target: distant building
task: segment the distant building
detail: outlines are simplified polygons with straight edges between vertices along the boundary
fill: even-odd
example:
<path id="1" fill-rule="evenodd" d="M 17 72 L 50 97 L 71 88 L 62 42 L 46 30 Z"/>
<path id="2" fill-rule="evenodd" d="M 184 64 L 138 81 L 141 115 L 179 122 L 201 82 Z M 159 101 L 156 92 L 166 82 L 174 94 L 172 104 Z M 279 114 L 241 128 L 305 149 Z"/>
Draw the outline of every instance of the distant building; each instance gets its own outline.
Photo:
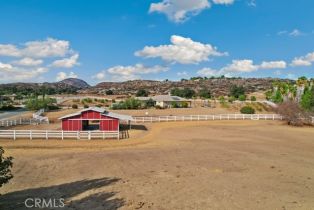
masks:
<path id="1" fill-rule="evenodd" d="M 168 95 L 155 95 L 157 96 L 147 97 L 139 97 L 135 98 L 141 101 L 144 102 L 145 102 L 151 99 L 155 102 L 155 106 L 158 106 L 162 108 L 171 108 L 175 104 L 179 107 L 181 107 L 185 105 L 187 107 L 191 107 L 192 101 L 181 97 Z"/>
<path id="2" fill-rule="evenodd" d="M 134 119 L 131 116 L 118 114 L 106 111 L 105 109 L 96 107 L 90 107 L 92 108 L 83 109 L 82 111 L 64 116 L 59 118 L 62 122 L 62 130 L 67 131 L 85 131 L 91 130 L 112 131 L 119 131 L 119 127 L 122 120 L 123 121 L 129 123 Z"/>

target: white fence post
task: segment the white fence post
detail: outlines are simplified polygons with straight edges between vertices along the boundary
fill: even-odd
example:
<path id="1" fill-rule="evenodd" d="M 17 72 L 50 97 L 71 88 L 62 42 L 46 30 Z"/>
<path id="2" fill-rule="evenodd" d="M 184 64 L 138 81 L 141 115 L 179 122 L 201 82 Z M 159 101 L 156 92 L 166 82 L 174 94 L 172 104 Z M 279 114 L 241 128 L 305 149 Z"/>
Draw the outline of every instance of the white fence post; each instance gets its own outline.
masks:
<path id="1" fill-rule="evenodd" d="M 16 131 L 14 129 L 13 133 L 14 137 L 13 137 L 15 141 L 16 139 Z"/>
<path id="2" fill-rule="evenodd" d="M 91 131 L 88 131 L 88 140 L 91 140 Z"/>
<path id="3" fill-rule="evenodd" d="M 64 131 L 62 130 L 61 136 L 62 134 L 62 140 L 64 140 Z"/>
<path id="4" fill-rule="evenodd" d="M 30 130 L 30 140 L 32 140 L 32 130 Z"/>
<path id="5" fill-rule="evenodd" d="M 48 131 L 46 129 L 46 140 L 48 140 Z"/>

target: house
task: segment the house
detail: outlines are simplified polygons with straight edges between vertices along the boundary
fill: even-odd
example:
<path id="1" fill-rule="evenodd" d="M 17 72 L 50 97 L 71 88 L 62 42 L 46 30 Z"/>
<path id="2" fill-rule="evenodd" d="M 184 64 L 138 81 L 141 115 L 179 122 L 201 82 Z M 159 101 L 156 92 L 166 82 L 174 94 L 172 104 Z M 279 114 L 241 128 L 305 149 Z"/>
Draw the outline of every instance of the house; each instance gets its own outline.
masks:
<path id="1" fill-rule="evenodd" d="M 187 107 L 185 108 L 191 107 L 192 101 L 178 96 L 164 95 L 155 95 L 157 96 L 147 97 L 137 97 L 137 99 L 143 102 L 146 102 L 151 99 L 152 100 L 155 102 L 155 106 L 158 106 L 162 108 L 170 108 L 174 106 L 174 105 L 178 107 Z"/>
<path id="2" fill-rule="evenodd" d="M 67 131 L 83 131 L 90 130 L 113 131 L 119 131 L 119 127 L 121 122 L 126 122 L 129 124 L 133 119 L 131 116 L 118 114 L 107 111 L 105 109 L 96 107 L 92 107 L 84 109 L 79 112 L 67 115 L 59 118 L 62 122 L 62 130 Z"/>

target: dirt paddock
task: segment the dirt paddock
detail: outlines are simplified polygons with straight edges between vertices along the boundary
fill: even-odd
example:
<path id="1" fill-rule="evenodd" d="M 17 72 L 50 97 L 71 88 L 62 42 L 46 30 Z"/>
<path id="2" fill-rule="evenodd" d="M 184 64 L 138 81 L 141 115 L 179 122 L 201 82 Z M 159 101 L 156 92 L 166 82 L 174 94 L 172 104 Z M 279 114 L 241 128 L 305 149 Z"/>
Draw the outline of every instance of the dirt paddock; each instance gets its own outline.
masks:
<path id="1" fill-rule="evenodd" d="M 293 210 L 297 209 L 314 210 L 314 129 L 288 127 L 281 122 L 265 121 L 214 121 L 206 122 L 157 123 L 148 125 L 146 130 L 132 130 L 130 140 L 116 141 L 52 141 L 36 140 L 1 141 L 0 143 L 6 150 L 6 154 L 14 156 L 14 178 L 6 185 L 0 189 L 0 210 L 12 209 L 16 210 L 25 209 L 24 202 L 26 198 L 62 198 L 66 200 L 65 207 L 59 209 L 74 210 L 136 209 L 202 209 L 233 210 L 237 209 L 260 210 Z"/>

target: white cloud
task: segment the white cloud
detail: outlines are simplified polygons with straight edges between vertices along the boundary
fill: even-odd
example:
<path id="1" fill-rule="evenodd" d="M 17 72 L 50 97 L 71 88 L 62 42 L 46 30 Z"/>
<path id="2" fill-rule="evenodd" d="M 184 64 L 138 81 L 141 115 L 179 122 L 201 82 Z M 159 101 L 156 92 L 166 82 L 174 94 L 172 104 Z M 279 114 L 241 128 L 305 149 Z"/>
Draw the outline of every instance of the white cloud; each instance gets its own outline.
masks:
<path id="1" fill-rule="evenodd" d="M 20 52 L 17 48 L 16 46 L 9 44 L 0 44 L 0 56 L 6 56 L 17 57 L 21 56 Z"/>
<path id="2" fill-rule="evenodd" d="M 210 68 L 204 68 L 198 71 L 197 72 L 198 75 L 205 77 L 211 77 L 215 76 L 214 77 L 223 75 L 223 71 L 219 70 L 215 70 Z"/>
<path id="3" fill-rule="evenodd" d="M 217 52 L 217 48 L 209 44 L 205 44 L 198 42 L 193 41 L 192 39 L 179 36 L 175 35 L 171 36 L 171 37 L 171 45 L 161 45 L 156 47 L 150 46 L 145 46 L 143 50 L 135 52 L 135 55 L 148 58 L 154 58 L 159 57 L 163 60 L 168 62 L 186 64 L 195 64 L 199 63 L 203 61 L 208 61 L 210 56 L 223 56 L 228 54 L 226 53 Z"/>
<path id="4" fill-rule="evenodd" d="M 244 59 L 246 60 L 244 60 L 234 60 L 233 59 L 232 64 L 227 65 L 226 67 L 222 68 L 222 71 L 227 72 L 251 72 L 259 70 L 257 65 L 254 65 L 253 60 Z"/>
<path id="5" fill-rule="evenodd" d="M 199 14 L 202 10 L 210 8 L 211 5 L 208 0 L 192 0 L 194 1 L 188 0 L 163 0 L 160 2 L 156 3 L 152 3 L 150 6 L 149 13 L 151 13 L 156 12 L 165 14 L 168 18 L 170 20 L 177 23 L 183 22 L 190 18 L 192 16 Z"/>
<path id="6" fill-rule="evenodd" d="M 96 74 L 97 75 L 92 76 L 93 79 L 100 80 L 104 80 L 106 78 L 106 74 L 105 71 L 102 71 Z"/>
<path id="7" fill-rule="evenodd" d="M 218 4 L 222 4 L 229 5 L 234 3 L 234 0 L 213 0 L 213 3 Z"/>
<path id="8" fill-rule="evenodd" d="M 276 34 L 280 36 L 281 36 L 285 35 L 293 37 L 297 37 L 300 36 L 305 35 L 307 34 L 298 29 L 293 29 L 295 30 L 289 31 L 286 30 L 280 31 Z"/>
<path id="9" fill-rule="evenodd" d="M 30 69 L 17 67 L 13 66 L 10 64 L 5 64 L 0 62 L 0 81 L 4 82 L 13 81 L 28 81 L 45 73 L 49 70 L 48 69 L 43 67 L 38 67 Z"/>
<path id="10" fill-rule="evenodd" d="M 65 56 L 69 53 L 71 53 L 70 47 L 70 43 L 67 41 L 63 40 L 59 40 L 51 38 L 47 38 L 46 40 L 42 41 L 34 41 L 26 42 L 25 44 L 25 48 L 21 50 L 22 55 L 30 57 L 63 57 Z"/>
<path id="11" fill-rule="evenodd" d="M 256 0 L 249 0 L 247 3 L 248 6 L 252 7 L 256 7 L 257 5 Z"/>
<path id="12" fill-rule="evenodd" d="M 43 60 L 39 59 L 35 59 L 26 57 L 26 58 L 21 59 L 21 60 L 11 62 L 13 63 L 20 66 L 37 66 L 42 64 L 43 62 Z"/>
<path id="13" fill-rule="evenodd" d="M 78 61 L 79 55 L 77 52 L 76 54 L 75 54 L 69 58 L 66 58 L 54 61 L 51 65 L 52 67 L 65 68 L 71 68 L 75 66 L 75 65 L 79 65 Z"/>
<path id="14" fill-rule="evenodd" d="M 60 81 L 68 78 L 77 78 L 78 76 L 73 72 L 71 72 L 68 74 L 64 72 L 60 72 L 57 74 L 56 81 Z"/>
<path id="15" fill-rule="evenodd" d="M 94 79 L 100 80 L 104 80 L 107 76 L 108 74 L 108 80 L 113 81 L 123 81 L 139 79 L 141 78 L 141 75 L 148 74 L 156 74 L 161 72 L 165 72 L 170 68 L 166 67 L 157 65 L 153 66 L 145 66 L 142 64 L 137 64 L 133 66 L 124 66 L 118 65 L 102 71 L 91 77 Z"/>
<path id="16" fill-rule="evenodd" d="M 46 40 L 40 41 L 30 41 L 25 43 L 20 46 L 16 46 L 11 44 L 0 44 L 0 56 L 21 57 L 39 58 L 50 57 L 63 57 L 67 55 L 72 53 L 72 50 L 70 48 L 70 43 L 67 41 L 63 40 L 59 40 L 51 38 L 47 38 Z"/>
<path id="17" fill-rule="evenodd" d="M 259 67 L 262 69 L 285 69 L 287 67 L 287 63 L 284 61 L 271 61 L 267 62 L 265 60 Z"/>
<path id="18" fill-rule="evenodd" d="M 305 56 L 298 57 L 294 58 L 291 64 L 291 66 L 311 66 L 314 61 L 314 52 L 310 53 L 309 53 Z"/>
<path id="19" fill-rule="evenodd" d="M 177 72 L 177 75 L 180 77 L 188 77 L 188 73 L 185 71 L 181 72 Z"/>

